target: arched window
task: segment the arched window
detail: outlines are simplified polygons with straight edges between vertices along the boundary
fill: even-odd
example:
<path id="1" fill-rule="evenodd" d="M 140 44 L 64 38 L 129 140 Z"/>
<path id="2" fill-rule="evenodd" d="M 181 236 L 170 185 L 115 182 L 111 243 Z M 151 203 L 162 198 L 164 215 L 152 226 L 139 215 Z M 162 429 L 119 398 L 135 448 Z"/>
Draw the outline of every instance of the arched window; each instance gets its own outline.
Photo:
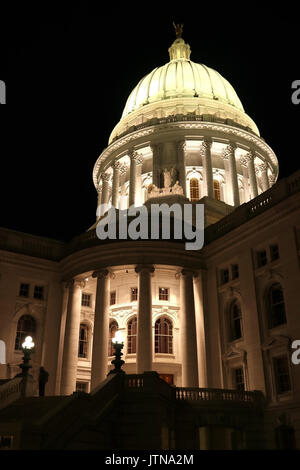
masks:
<path id="1" fill-rule="evenodd" d="M 116 332 L 118 329 L 118 324 L 116 321 L 112 321 L 109 326 L 109 339 L 108 350 L 108 354 L 109 356 L 113 356 L 114 354 L 114 349 L 113 345 L 112 340 L 115 336 Z"/>
<path id="2" fill-rule="evenodd" d="M 230 341 L 233 341 L 241 338 L 242 336 L 242 314 L 239 302 L 235 300 L 231 303 L 229 312 L 230 318 L 229 317 L 230 323 Z"/>
<path id="3" fill-rule="evenodd" d="M 278 283 L 274 283 L 270 288 L 268 294 L 268 305 L 269 309 L 268 314 L 268 318 L 269 328 L 273 328 L 286 323 L 286 319 L 285 306 L 283 291 L 281 285 Z"/>
<path id="4" fill-rule="evenodd" d="M 155 326 L 155 353 L 160 353 L 173 354 L 173 330 L 172 323 L 169 319 L 165 317 L 161 317 L 156 321 Z"/>
<path id="5" fill-rule="evenodd" d="M 28 315 L 24 315 L 20 317 L 20 318 L 17 325 L 17 330 L 15 342 L 15 350 L 22 350 L 22 344 L 27 336 L 30 336 L 34 338 L 36 330 L 36 324 L 35 320 L 32 316 Z"/>
<path id="6" fill-rule="evenodd" d="M 137 324 L 137 318 L 135 317 L 128 322 L 127 341 L 127 353 L 130 354 L 136 353 L 136 344 Z"/>
<path id="7" fill-rule="evenodd" d="M 199 199 L 199 183 L 197 179 L 196 178 L 192 178 L 191 180 L 190 178 L 190 198 L 191 202 L 197 202 Z"/>
<path id="8" fill-rule="evenodd" d="M 79 336 L 79 340 L 78 357 L 81 358 L 87 358 L 88 350 L 88 326 L 85 324 L 80 324 Z"/>
<path id="9" fill-rule="evenodd" d="M 217 180 L 213 180 L 214 197 L 217 200 L 221 200 L 220 185 L 219 181 Z"/>

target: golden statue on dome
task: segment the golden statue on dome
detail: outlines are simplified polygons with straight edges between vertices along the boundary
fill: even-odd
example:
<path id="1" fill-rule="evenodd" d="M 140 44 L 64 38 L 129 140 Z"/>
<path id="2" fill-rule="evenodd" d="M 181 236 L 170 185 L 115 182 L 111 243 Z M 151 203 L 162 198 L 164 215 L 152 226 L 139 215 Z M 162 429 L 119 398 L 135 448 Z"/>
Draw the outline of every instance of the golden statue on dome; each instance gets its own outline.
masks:
<path id="1" fill-rule="evenodd" d="M 182 24 L 175 24 L 173 20 L 173 25 L 175 29 L 176 36 L 177 40 L 178 38 L 182 38 L 183 28 L 184 25 Z"/>

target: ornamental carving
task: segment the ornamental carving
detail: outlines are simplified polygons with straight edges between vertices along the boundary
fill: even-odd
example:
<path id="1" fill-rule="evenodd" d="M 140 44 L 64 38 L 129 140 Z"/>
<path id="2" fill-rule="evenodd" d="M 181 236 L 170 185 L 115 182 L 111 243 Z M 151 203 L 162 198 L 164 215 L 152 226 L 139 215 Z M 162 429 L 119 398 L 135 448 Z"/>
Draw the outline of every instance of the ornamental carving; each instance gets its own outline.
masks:
<path id="1" fill-rule="evenodd" d="M 111 175 L 108 173 L 103 173 L 102 172 L 101 177 L 103 181 L 103 183 L 106 182 L 104 183 L 108 183 L 110 179 Z"/>
<path id="2" fill-rule="evenodd" d="M 264 162 L 258 165 L 261 172 L 263 172 L 267 170 L 267 167 L 268 169 L 267 163 Z"/>
<path id="3" fill-rule="evenodd" d="M 110 273 L 108 269 L 100 269 L 102 270 L 94 271 L 92 275 L 93 278 L 102 279 L 106 279 Z"/>
<path id="4" fill-rule="evenodd" d="M 115 161 L 112 165 L 112 168 L 116 171 L 120 171 L 122 167 L 122 165 L 119 161 Z"/>
<path id="5" fill-rule="evenodd" d="M 235 151 L 236 147 L 236 145 L 234 144 L 228 144 L 225 149 L 223 151 L 223 155 L 222 153 L 223 158 L 227 160 L 230 156 L 234 156 Z"/>
<path id="6" fill-rule="evenodd" d="M 239 160 L 242 167 L 247 168 L 248 164 L 248 159 L 245 157 L 241 157 L 240 160 Z"/>

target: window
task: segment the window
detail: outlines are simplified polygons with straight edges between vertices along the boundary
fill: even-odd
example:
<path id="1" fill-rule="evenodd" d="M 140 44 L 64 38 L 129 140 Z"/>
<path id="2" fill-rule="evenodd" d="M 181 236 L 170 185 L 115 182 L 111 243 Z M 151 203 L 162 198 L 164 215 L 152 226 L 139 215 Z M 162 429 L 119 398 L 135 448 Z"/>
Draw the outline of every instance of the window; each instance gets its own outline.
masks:
<path id="1" fill-rule="evenodd" d="M 257 263 L 258 267 L 259 267 L 263 266 L 267 264 L 267 255 L 266 250 L 262 250 L 257 252 Z"/>
<path id="2" fill-rule="evenodd" d="M 239 302 L 236 300 L 234 300 L 230 307 L 230 341 L 234 341 L 241 338 L 242 336 L 242 314 Z"/>
<path id="3" fill-rule="evenodd" d="M 279 259 L 279 249 L 278 245 L 271 245 L 270 247 L 270 251 L 271 261 L 275 261 L 275 260 Z"/>
<path id="4" fill-rule="evenodd" d="M 127 342 L 128 340 L 127 347 L 127 352 L 128 354 L 132 354 L 136 353 L 136 344 L 137 324 L 137 319 L 138 318 L 134 317 L 128 323 Z"/>
<path id="5" fill-rule="evenodd" d="M 116 304 L 116 291 L 112 291 L 110 294 L 110 305 L 112 305 Z"/>
<path id="6" fill-rule="evenodd" d="M 234 386 L 236 390 L 243 391 L 245 390 L 244 375 L 243 367 L 240 367 L 233 370 L 233 376 Z"/>
<path id="7" fill-rule="evenodd" d="M 220 200 L 221 199 L 220 194 L 220 184 L 218 180 L 213 180 L 214 197 L 216 200 Z"/>
<path id="8" fill-rule="evenodd" d="M 167 288 L 160 287 L 159 290 L 159 300 L 168 301 L 169 299 L 169 289 Z"/>
<path id="9" fill-rule="evenodd" d="M 273 328 L 286 323 L 285 305 L 282 287 L 279 283 L 276 283 L 271 286 L 269 290 L 268 296 L 269 308 L 269 328 Z"/>
<path id="10" fill-rule="evenodd" d="M 108 352 L 108 356 L 113 356 L 114 354 L 114 349 L 113 345 L 112 340 L 115 336 L 116 332 L 118 329 L 118 324 L 116 321 L 112 321 L 109 326 L 109 337 Z"/>
<path id="11" fill-rule="evenodd" d="M 82 324 L 80 325 L 79 336 L 79 340 L 78 357 L 81 358 L 87 358 L 88 348 L 88 326 L 84 324 Z"/>
<path id="12" fill-rule="evenodd" d="M 232 280 L 239 278 L 239 268 L 238 264 L 235 264 L 231 266 L 232 274 Z"/>
<path id="13" fill-rule="evenodd" d="M 199 183 L 197 179 L 196 178 L 192 178 L 191 180 L 190 178 L 190 198 L 191 202 L 197 202 L 199 199 Z"/>
<path id="14" fill-rule="evenodd" d="M 20 317 L 20 318 L 17 325 L 17 330 L 15 342 L 15 350 L 22 350 L 22 344 L 27 336 L 30 336 L 34 338 L 35 333 L 36 329 L 36 325 L 35 321 L 33 317 L 29 315 L 24 315 Z"/>
<path id="15" fill-rule="evenodd" d="M 83 293 L 82 296 L 81 305 L 86 307 L 90 307 L 91 305 L 91 295 L 86 293 Z"/>
<path id="16" fill-rule="evenodd" d="M 19 296 L 26 297 L 30 296 L 29 295 L 29 284 L 21 283 L 20 285 Z"/>
<path id="17" fill-rule="evenodd" d="M 7 450 L 12 449 L 13 440 L 13 436 L 6 436 L 8 435 L 1 436 L 0 434 L 0 450 Z"/>
<path id="18" fill-rule="evenodd" d="M 138 288 L 136 287 L 132 288 L 131 289 L 131 302 L 139 300 L 138 299 Z"/>
<path id="19" fill-rule="evenodd" d="M 274 369 L 276 386 L 276 390 L 277 394 L 282 394 L 291 390 L 291 384 L 289 370 L 288 360 L 287 356 L 281 356 L 283 357 L 279 357 L 273 358 Z"/>
<path id="20" fill-rule="evenodd" d="M 173 352 L 173 343 L 172 322 L 168 318 L 162 317 L 157 320 L 155 324 L 155 353 L 159 353 L 172 354 Z"/>
<path id="21" fill-rule="evenodd" d="M 173 385 L 174 383 L 174 378 L 173 374 L 159 374 L 159 377 L 163 380 L 170 385 Z"/>
<path id="22" fill-rule="evenodd" d="M 221 284 L 225 284 L 225 283 L 229 282 L 229 270 L 227 269 L 222 269 L 220 273 L 221 275 Z"/>
<path id="23" fill-rule="evenodd" d="M 37 299 L 42 300 L 44 297 L 44 286 L 35 286 L 34 289 L 34 298 Z"/>
<path id="24" fill-rule="evenodd" d="M 76 382 L 76 392 L 83 392 L 88 393 L 88 382 Z"/>

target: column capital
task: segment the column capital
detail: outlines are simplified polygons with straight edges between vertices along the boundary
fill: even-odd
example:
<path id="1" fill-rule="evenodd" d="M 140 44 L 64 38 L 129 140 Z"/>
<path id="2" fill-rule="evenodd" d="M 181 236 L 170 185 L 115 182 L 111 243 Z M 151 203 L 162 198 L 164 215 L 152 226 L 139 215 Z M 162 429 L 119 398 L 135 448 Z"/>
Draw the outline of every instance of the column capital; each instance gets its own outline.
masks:
<path id="1" fill-rule="evenodd" d="M 244 156 L 242 157 L 241 157 L 239 161 L 240 161 L 241 166 L 247 168 L 248 163 L 248 159 Z"/>
<path id="2" fill-rule="evenodd" d="M 135 161 L 137 165 L 141 164 L 143 163 L 143 159 L 141 155 L 135 150 L 134 149 L 130 149 L 128 152 L 128 156 L 129 156 L 131 161 Z"/>
<path id="3" fill-rule="evenodd" d="M 85 287 L 86 283 L 84 280 L 85 279 L 72 279 L 65 281 L 65 288 L 71 288 L 71 287 L 75 288 L 79 288 L 83 289 Z"/>
<path id="4" fill-rule="evenodd" d="M 254 151 L 250 150 L 245 156 L 245 158 L 246 158 L 248 162 L 253 161 L 254 161 L 255 157 L 256 156 Z"/>
<path id="5" fill-rule="evenodd" d="M 202 143 L 201 148 L 202 150 L 206 150 L 211 148 L 212 144 L 213 143 L 211 138 L 205 138 Z"/>
<path id="6" fill-rule="evenodd" d="M 123 176 L 127 171 L 128 167 L 124 164 L 120 167 L 120 172 Z"/>
<path id="7" fill-rule="evenodd" d="M 101 178 L 103 181 L 104 182 L 109 182 L 111 176 L 110 173 L 105 172 L 101 174 Z"/>
<path id="8" fill-rule="evenodd" d="M 266 162 L 264 162 L 258 165 L 258 166 L 260 170 L 261 172 L 262 170 L 262 172 L 267 170 L 268 166 Z"/>
<path id="9" fill-rule="evenodd" d="M 92 277 L 95 278 L 100 279 L 104 279 L 108 277 L 110 273 L 108 269 L 102 269 L 95 271 L 92 273 Z"/>
<path id="10" fill-rule="evenodd" d="M 121 170 L 122 164 L 118 161 L 114 161 L 112 165 L 112 167 L 115 171 L 119 171 Z"/>
<path id="11" fill-rule="evenodd" d="M 135 268 L 135 272 L 138 273 L 143 272 L 141 271 L 152 273 L 154 273 L 155 269 L 154 266 L 150 265 L 137 265 Z"/>
<path id="12" fill-rule="evenodd" d="M 225 160 L 226 158 L 226 160 L 230 158 L 230 156 L 234 155 L 235 151 L 236 147 L 237 148 L 235 144 L 233 143 L 229 143 L 225 148 L 223 151 L 222 155 Z"/>
<path id="13" fill-rule="evenodd" d="M 275 182 L 275 178 L 276 179 L 274 174 L 270 174 L 269 177 L 270 186 L 271 184 L 272 186 Z"/>
<path id="14" fill-rule="evenodd" d="M 181 141 L 177 141 L 176 144 L 177 148 L 183 151 L 184 153 L 186 150 L 186 140 L 179 140 Z"/>

